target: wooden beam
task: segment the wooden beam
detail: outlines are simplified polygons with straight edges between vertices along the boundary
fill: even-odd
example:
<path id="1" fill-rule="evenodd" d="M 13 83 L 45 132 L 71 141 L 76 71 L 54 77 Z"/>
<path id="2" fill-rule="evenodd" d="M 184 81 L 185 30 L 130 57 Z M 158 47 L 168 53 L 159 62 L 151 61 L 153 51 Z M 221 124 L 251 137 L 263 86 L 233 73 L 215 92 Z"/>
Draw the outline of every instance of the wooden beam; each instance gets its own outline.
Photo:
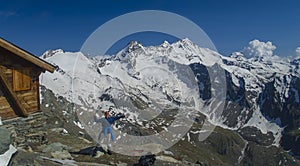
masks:
<path id="1" fill-rule="evenodd" d="M 39 78 L 38 76 L 36 82 L 37 80 L 36 85 L 37 83 L 36 87 L 37 85 L 36 89 L 37 87 L 37 100 L 38 106 L 38 110 L 41 110 L 40 101 L 40 89 Z M 40 75 L 40 73 L 37 74 Z"/>
<path id="2" fill-rule="evenodd" d="M 16 94 L 14 93 L 13 89 L 9 85 L 6 79 L 5 80 L 5 75 L 3 71 L 1 69 L 0 71 L 0 81 L 4 88 L 4 89 L 7 93 L 12 99 L 11 103 L 12 102 L 15 106 L 17 110 L 18 108 L 18 110 L 23 116 L 27 116 L 28 114 L 26 110 L 19 101 Z"/>
<path id="3" fill-rule="evenodd" d="M 44 69 L 52 73 L 54 72 L 55 68 L 55 67 L 47 62 L 46 62 L 39 58 L 16 46 L 12 44 L 1 38 L 0 39 L 0 47 L 1 47 L 7 50 L 24 59 L 31 62 L 36 65 L 43 69 Z"/>

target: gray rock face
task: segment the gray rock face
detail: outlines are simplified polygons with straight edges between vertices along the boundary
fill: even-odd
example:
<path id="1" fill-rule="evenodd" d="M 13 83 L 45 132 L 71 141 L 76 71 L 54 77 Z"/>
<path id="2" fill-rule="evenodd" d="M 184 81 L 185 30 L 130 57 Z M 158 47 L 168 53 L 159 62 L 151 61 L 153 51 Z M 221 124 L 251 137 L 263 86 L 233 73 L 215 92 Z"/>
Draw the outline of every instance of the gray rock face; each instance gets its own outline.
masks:
<path id="1" fill-rule="evenodd" d="M 299 101 L 300 85 L 300 78 L 293 76 L 285 76 L 283 80 L 284 83 L 287 84 L 287 79 L 292 79 L 288 85 L 289 89 L 287 95 L 282 97 L 284 99 L 281 99 L 281 92 L 277 89 L 278 83 L 279 78 L 274 79 L 274 81 L 267 83 L 263 91 L 260 95 L 260 99 L 259 103 L 261 107 L 261 111 L 266 118 L 270 121 L 272 121 L 280 126 L 284 126 L 284 130 L 282 133 L 281 145 L 286 151 L 290 151 L 290 153 L 295 155 L 299 160 L 300 150 L 300 139 L 298 139 L 300 135 L 300 105 Z"/>
<path id="2" fill-rule="evenodd" d="M 9 145 L 11 144 L 10 133 L 10 132 L 5 126 L 1 126 L 0 129 L 0 141 L 1 139 L 0 144 L 0 155 L 4 153 L 9 149 Z"/>

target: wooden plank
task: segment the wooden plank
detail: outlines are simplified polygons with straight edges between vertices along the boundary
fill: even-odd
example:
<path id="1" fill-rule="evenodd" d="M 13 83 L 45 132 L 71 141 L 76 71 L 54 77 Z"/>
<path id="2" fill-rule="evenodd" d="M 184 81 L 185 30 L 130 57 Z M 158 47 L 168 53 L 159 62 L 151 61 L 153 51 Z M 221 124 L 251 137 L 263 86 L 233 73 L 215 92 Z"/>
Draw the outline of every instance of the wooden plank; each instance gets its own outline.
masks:
<path id="1" fill-rule="evenodd" d="M 37 100 L 35 96 L 30 95 L 30 96 L 23 97 L 23 100 L 27 102 L 28 103 L 33 102 L 37 102 Z"/>
<path id="2" fill-rule="evenodd" d="M 0 105 L 0 110 L 6 109 L 11 107 L 9 106 L 11 105 Z"/>
<path id="3" fill-rule="evenodd" d="M 22 98 L 23 103 L 22 101 L 21 103 L 25 108 L 28 111 L 26 112 L 30 112 L 29 109 L 38 109 L 38 101 L 36 97 L 36 93 L 33 93 L 33 91 L 25 93 L 23 91 L 23 94 L 18 94 L 18 96 L 17 94 L 18 98 Z"/>
<path id="4" fill-rule="evenodd" d="M 0 96 L 0 102 L 3 102 L 7 101 L 5 97 L 6 96 Z"/>
<path id="5" fill-rule="evenodd" d="M 6 73 L 6 76 L 7 78 L 11 78 L 12 80 L 13 76 L 13 73 L 12 72 L 10 73 Z"/>
<path id="6" fill-rule="evenodd" d="M 22 97 L 25 98 L 23 97 L 35 96 L 36 92 L 37 91 L 32 90 L 30 91 L 23 91 L 17 92 L 18 97 Z"/>
<path id="7" fill-rule="evenodd" d="M 7 101 L 3 99 L 0 99 L 0 104 L 1 106 L 5 105 L 9 105 Z"/>
<path id="8" fill-rule="evenodd" d="M 14 117 L 18 117 L 17 116 L 14 111 L 10 108 L 10 109 L 1 110 L 4 111 L 0 113 L 0 115 L 3 119 L 4 120 L 9 119 Z"/>
<path id="9" fill-rule="evenodd" d="M 23 100 L 21 103 L 23 107 L 27 110 L 29 107 L 27 103 Z"/>
<path id="10" fill-rule="evenodd" d="M 37 101 L 35 100 L 29 100 L 25 101 L 27 104 L 37 103 Z"/>
<path id="11" fill-rule="evenodd" d="M 0 39 L 0 47 L 1 47 L 7 50 L 24 59 L 31 62 L 32 63 L 52 73 L 54 72 L 55 68 L 55 67 L 47 62 L 43 61 L 43 60 L 38 58 L 24 50 L 8 42 L 1 38 Z"/>
<path id="12" fill-rule="evenodd" d="M 10 107 L 11 108 L 1 109 L 0 113 L 1 112 L 3 114 L 7 114 L 9 112 L 13 112 L 12 108 Z"/>
<path id="13" fill-rule="evenodd" d="M 15 106 L 18 111 L 24 116 L 27 116 L 28 114 L 26 110 L 26 109 L 23 108 L 21 102 L 20 104 L 19 100 L 11 87 L 10 87 L 5 78 L 4 75 L 3 71 L 0 71 L 0 81 L 7 93 L 11 98 L 12 99 L 11 101 Z"/>
<path id="14" fill-rule="evenodd" d="M 6 106 L 10 107 L 9 103 L 6 101 L 1 101 L 0 103 L 0 107 L 6 107 Z"/>
<path id="15" fill-rule="evenodd" d="M 32 103 L 28 105 L 31 107 L 29 108 L 30 112 L 37 110 L 39 109 L 37 109 L 38 107 L 37 103 Z"/>
<path id="16" fill-rule="evenodd" d="M 27 111 L 31 114 L 37 112 L 41 112 L 41 111 L 35 108 L 33 108 Z"/>
<path id="17" fill-rule="evenodd" d="M 39 105 L 41 105 L 40 96 L 40 90 L 39 77 L 38 77 L 36 82 L 37 86 L 37 100 L 38 106 L 38 110 L 41 110 L 41 106 Z M 40 75 L 40 73 L 37 74 Z"/>
<path id="18" fill-rule="evenodd" d="M 0 110 L 7 109 L 7 108 L 11 108 L 11 106 L 7 104 L 3 105 L 0 105 Z"/>
<path id="19" fill-rule="evenodd" d="M 1 114 L 0 116 L 2 117 L 6 116 L 7 112 L 13 111 L 10 104 L 5 97 L 2 91 L 0 89 L 0 114 Z"/>
<path id="20" fill-rule="evenodd" d="M 2 116 L 5 117 L 1 120 L 5 121 L 4 120 L 12 119 L 18 117 L 17 115 L 13 114 L 6 114 Z"/>
<path id="21" fill-rule="evenodd" d="M 33 105 L 29 105 L 31 106 L 28 112 L 36 112 L 34 111 L 39 110 L 37 108 L 37 104 Z"/>

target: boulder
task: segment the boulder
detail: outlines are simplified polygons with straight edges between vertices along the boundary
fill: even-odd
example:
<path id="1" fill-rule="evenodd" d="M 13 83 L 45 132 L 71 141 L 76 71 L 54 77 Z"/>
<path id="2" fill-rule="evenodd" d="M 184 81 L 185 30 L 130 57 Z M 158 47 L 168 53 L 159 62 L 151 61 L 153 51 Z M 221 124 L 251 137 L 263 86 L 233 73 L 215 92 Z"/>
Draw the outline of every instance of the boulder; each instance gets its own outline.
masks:
<path id="1" fill-rule="evenodd" d="M 68 146 L 63 144 L 59 142 L 55 142 L 55 143 L 50 144 L 45 148 L 41 151 L 44 153 L 49 153 L 57 151 L 70 150 L 70 146 L 69 148 Z"/>
<path id="2" fill-rule="evenodd" d="M 181 162 L 172 157 L 168 156 L 160 155 L 161 156 L 156 156 L 156 159 L 159 160 L 169 162 L 175 163 L 179 163 Z"/>
<path id="3" fill-rule="evenodd" d="M 70 150 L 70 147 L 59 142 L 54 142 L 56 143 L 53 143 L 49 145 L 41 151 L 44 153 L 50 154 L 53 158 L 62 160 L 69 159 L 73 159 L 73 158 L 69 152 L 67 151 Z"/>
<path id="4" fill-rule="evenodd" d="M 51 152 L 51 156 L 56 159 L 61 159 L 62 160 L 69 159 L 73 159 L 73 158 L 69 152 L 65 150 L 61 150 L 63 151 L 57 151 Z"/>
<path id="5" fill-rule="evenodd" d="M 174 156 L 174 153 L 171 151 L 169 151 L 166 150 L 162 152 L 165 154 L 163 155 Z"/>

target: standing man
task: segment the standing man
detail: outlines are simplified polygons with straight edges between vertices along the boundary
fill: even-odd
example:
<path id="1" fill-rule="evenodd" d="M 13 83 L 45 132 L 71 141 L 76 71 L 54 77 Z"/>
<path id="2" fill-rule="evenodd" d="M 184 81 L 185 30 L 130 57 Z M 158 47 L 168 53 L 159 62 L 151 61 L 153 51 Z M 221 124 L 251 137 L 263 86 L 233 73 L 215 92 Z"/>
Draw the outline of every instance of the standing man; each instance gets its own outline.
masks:
<path id="1" fill-rule="evenodd" d="M 98 118 L 96 115 L 96 111 L 94 117 L 95 122 L 100 122 L 102 126 L 102 130 L 99 134 L 98 138 L 98 142 L 97 146 L 101 141 L 101 137 L 103 133 L 104 137 L 105 138 L 107 139 L 107 152 L 110 156 L 112 154 L 111 149 L 111 142 L 114 142 L 115 140 L 115 136 L 113 132 L 112 125 L 114 122 L 120 119 L 125 117 L 125 115 L 114 116 L 110 116 L 110 113 L 108 112 L 112 109 L 110 108 L 109 111 L 106 111 L 104 113 L 104 118 Z M 109 136 L 110 133 L 110 138 Z"/>

